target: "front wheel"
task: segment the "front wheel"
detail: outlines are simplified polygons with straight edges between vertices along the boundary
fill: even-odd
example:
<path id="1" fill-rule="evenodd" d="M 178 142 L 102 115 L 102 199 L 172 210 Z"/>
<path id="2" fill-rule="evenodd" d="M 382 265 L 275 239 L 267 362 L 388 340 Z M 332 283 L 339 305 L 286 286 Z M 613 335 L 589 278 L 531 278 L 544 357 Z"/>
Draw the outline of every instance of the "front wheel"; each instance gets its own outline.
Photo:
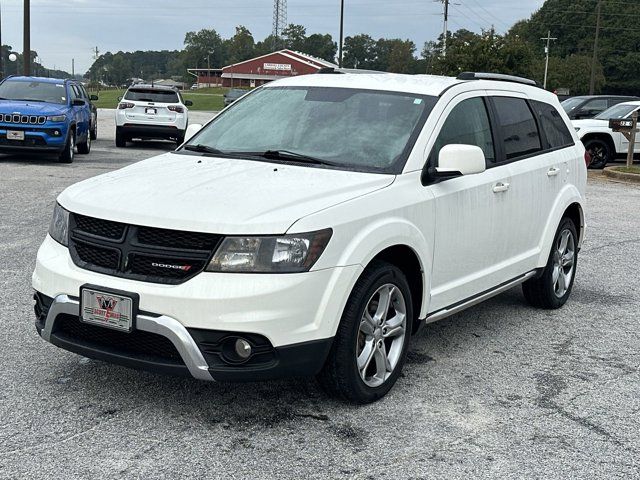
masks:
<path id="1" fill-rule="evenodd" d="M 599 169 L 603 169 L 612 159 L 612 155 L 613 153 L 609 145 L 605 140 L 597 139 L 592 139 L 585 142 L 585 148 L 591 156 L 592 160 L 588 168 Z"/>
<path id="2" fill-rule="evenodd" d="M 578 253 L 578 237 L 576 227 L 570 219 L 565 217 L 561 221 L 555 236 L 547 264 L 540 277 L 529 280 L 523 283 L 523 292 L 528 303 L 535 307 L 549 309 L 557 309 L 564 305 L 569 297 L 574 283 Z"/>
<path id="3" fill-rule="evenodd" d="M 400 374 L 405 360 L 409 343 L 413 314 L 411 294 L 405 275 L 395 266 L 385 262 L 375 261 L 364 272 L 352 291 L 342 316 L 340 325 L 327 360 L 318 378 L 320 383 L 328 393 L 355 403 L 370 403 L 382 397 L 392 388 Z"/>
<path id="4" fill-rule="evenodd" d="M 69 130 L 68 138 L 63 151 L 61 153 L 58 158 L 59 163 L 72 163 L 74 159 L 75 149 L 75 133 L 73 130 Z"/>

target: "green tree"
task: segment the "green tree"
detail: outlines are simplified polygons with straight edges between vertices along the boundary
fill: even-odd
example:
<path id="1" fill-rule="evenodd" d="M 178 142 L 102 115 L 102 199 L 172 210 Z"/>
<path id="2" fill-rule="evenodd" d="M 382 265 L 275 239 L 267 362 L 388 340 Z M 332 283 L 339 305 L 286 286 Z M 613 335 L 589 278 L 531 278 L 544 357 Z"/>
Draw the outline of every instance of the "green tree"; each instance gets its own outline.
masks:
<path id="1" fill-rule="evenodd" d="M 349 36 L 345 38 L 343 49 L 343 66 L 347 68 L 372 69 L 376 58 L 376 41 L 368 35 L 363 34 L 353 36 Z"/>
<path id="2" fill-rule="evenodd" d="M 290 24 L 286 27 L 282 33 L 285 48 L 296 51 L 303 51 L 306 45 L 305 45 L 307 37 L 306 34 L 306 28 L 301 25 Z"/>
<path id="3" fill-rule="evenodd" d="M 245 26 L 237 26 L 235 35 L 226 42 L 227 44 L 226 50 L 228 54 L 227 63 L 237 63 L 251 58 L 254 56 L 255 42 L 251 33 Z"/>
<path id="4" fill-rule="evenodd" d="M 214 29 L 204 29 L 197 32 L 188 32 L 185 36 L 184 62 L 187 68 L 206 67 L 208 60 L 211 68 L 221 67 L 227 64 L 227 52 L 223 41 L 220 35 Z"/>
<path id="5" fill-rule="evenodd" d="M 330 34 L 313 34 L 305 38 L 303 52 L 308 54 L 331 62 L 335 62 L 338 46 L 333 40 Z"/>

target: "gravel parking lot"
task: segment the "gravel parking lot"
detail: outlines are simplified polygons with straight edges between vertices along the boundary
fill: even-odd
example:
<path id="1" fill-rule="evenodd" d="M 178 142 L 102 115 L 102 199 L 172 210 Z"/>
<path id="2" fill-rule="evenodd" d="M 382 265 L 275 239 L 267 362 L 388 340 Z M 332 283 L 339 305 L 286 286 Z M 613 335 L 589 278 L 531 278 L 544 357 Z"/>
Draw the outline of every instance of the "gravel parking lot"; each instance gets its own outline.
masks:
<path id="1" fill-rule="evenodd" d="M 0 478 L 361 478 L 623 478 L 640 476 L 640 314 L 640 187 L 607 181 L 599 175 L 591 176 L 588 188 L 588 237 L 581 254 L 573 296 L 563 310 L 548 312 L 528 308 L 518 288 L 446 320 L 427 326 L 414 338 L 404 374 L 390 394 L 377 404 L 355 407 L 328 399 L 312 381 L 298 380 L 253 384 L 214 384 L 135 371 L 79 357 L 41 341 L 34 329 L 30 280 L 38 246 L 45 235 L 56 195 L 70 184 L 172 149 L 172 143 L 149 142 L 124 149 L 115 149 L 113 111 L 100 110 L 99 138 L 89 156 L 79 155 L 71 166 L 47 158 L 0 156 L 0 344 Z M 206 121 L 212 114 L 195 112 L 190 122 Z"/>

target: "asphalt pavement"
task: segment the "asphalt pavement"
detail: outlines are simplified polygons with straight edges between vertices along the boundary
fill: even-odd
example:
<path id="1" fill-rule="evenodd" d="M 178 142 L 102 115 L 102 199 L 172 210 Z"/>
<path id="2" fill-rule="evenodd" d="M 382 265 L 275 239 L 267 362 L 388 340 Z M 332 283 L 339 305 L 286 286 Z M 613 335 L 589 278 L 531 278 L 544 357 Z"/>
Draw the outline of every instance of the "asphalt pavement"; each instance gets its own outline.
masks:
<path id="1" fill-rule="evenodd" d="M 100 111 L 99 137 L 88 156 L 78 156 L 72 165 L 63 165 L 50 158 L 0 156 L 0 479 L 222 478 L 241 479 L 295 478 L 417 479 L 446 478 L 628 478 L 640 476 L 640 274 L 640 187 L 609 181 L 591 174 L 587 192 L 589 205 L 587 238 L 580 256 L 573 296 L 562 310 L 538 311 L 526 305 L 518 288 L 424 329 L 413 339 L 405 372 L 387 398 L 368 406 L 352 406 L 328 398 L 311 379 L 249 384 L 209 383 L 145 373 L 83 358 L 46 343 L 35 333 L 30 281 L 37 249 L 44 238 L 57 194 L 72 183 L 172 149 L 168 142 L 147 142 L 124 149 L 114 148 L 112 111 Z M 196 112 L 191 123 L 208 119 L 212 114 Z"/>

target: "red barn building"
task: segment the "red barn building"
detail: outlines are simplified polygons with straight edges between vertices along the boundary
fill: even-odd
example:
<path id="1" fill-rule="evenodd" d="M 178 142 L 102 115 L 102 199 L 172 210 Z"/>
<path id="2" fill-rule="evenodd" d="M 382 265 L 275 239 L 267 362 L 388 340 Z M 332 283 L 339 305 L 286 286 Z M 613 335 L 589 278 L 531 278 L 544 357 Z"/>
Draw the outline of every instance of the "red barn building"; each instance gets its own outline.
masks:
<path id="1" fill-rule="evenodd" d="M 255 87 L 282 78 L 293 76 L 317 73 L 321 68 L 338 68 L 336 64 L 302 53 L 286 49 L 223 67 L 221 78 L 223 87 Z"/>

